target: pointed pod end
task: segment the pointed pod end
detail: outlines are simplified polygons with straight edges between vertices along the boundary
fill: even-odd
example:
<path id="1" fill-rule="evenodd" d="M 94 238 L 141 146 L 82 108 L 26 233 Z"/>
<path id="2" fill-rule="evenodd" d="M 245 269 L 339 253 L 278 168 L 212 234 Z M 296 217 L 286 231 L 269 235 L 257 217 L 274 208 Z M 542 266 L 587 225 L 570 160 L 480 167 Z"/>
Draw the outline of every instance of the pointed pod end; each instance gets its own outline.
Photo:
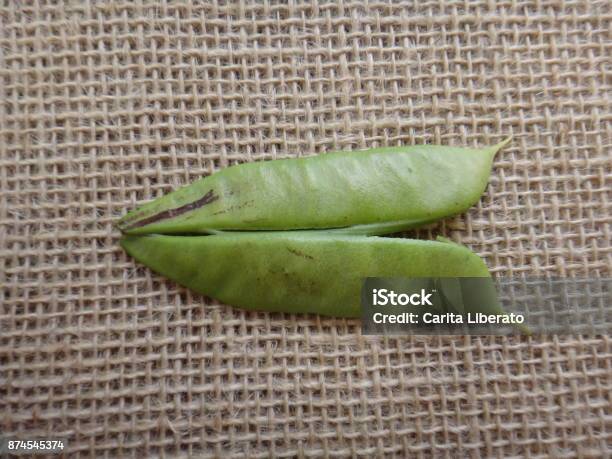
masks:
<path id="1" fill-rule="evenodd" d="M 133 246 L 136 241 L 137 237 L 135 236 L 125 236 L 125 235 L 120 239 L 119 244 L 123 249 L 123 250 L 131 256 L 132 255 L 131 251 L 133 248 Z"/>
<path id="2" fill-rule="evenodd" d="M 113 228 L 117 230 L 123 234 L 125 234 L 125 232 L 127 225 L 125 221 L 125 216 L 114 222 L 113 223 Z"/>
<path id="3" fill-rule="evenodd" d="M 455 242 L 448 238 L 439 235 L 436 237 L 436 241 L 438 242 L 457 245 Z"/>
<path id="4" fill-rule="evenodd" d="M 114 228 L 121 232 L 123 234 L 129 234 L 133 226 L 137 223 L 140 218 L 140 212 L 141 208 L 132 210 L 127 213 L 121 217 L 113 223 Z"/>
<path id="5" fill-rule="evenodd" d="M 509 144 L 512 140 L 512 135 L 509 135 L 507 138 L 498 143 L 491 147 L 492 150 L 496 153 L 502 149 Z"/>
<path id="6" fill-rule="evenodd" d="M 155 236 L 151 235 L 134 236 L 132 235 L 124 235 L 119 242 L 120 245 L 127 254 L 134 258 L 138 259 L 139 252 L 148 247 L 147 240 Z"/>
<path id="7" fill-rule="evenodd" d="M 531 329 L 527 326 L 523 324 L 517 324 L 516 326 L 520 332 L 524 335 L 529 336 L 533 336 L 533 333 Z"/>

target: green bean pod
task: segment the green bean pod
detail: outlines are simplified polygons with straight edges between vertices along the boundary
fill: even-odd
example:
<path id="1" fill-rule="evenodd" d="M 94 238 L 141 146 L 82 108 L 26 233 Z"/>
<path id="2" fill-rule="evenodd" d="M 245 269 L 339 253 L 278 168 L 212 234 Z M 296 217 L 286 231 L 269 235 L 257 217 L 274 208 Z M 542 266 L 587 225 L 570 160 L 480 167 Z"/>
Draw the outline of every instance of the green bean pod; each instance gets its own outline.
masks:
<path id="1" fill-rule="evenodd" d="M 159 198 L 129 213 L 119 221 L 118 228 L 125 234 L 203 234 L 226 230 L 252 231 L 257 230 L 338 229 L 347 234 L 382 234 L 416 226 L 465 211 L 479 199 L 486 187 L 494 156 L 510 139 L 483 149 L 449 147 L 429 145 L 381 148 L 351 152 L 338 152 L 309 157 L 249 163 L 227 168 Z"/>
<path id="2" fill-rule="evenodd" d="M 339 233 L 311 231 L 273 232 L 229 232 L 208 236 L 183 236 L 161 235 L 125 236 L 120 243 L 130 255 L 153 270 L 195 291 L 244 309 L 296 313 L 311 313 L 340 317 L 360 317 L 360 288 L 365 277 L 439 277 L 489 277 L 488 269 L 481 259 L 465 247 L 444 240 L 432 241 L 347 235 Z M 482 306 L 478 311 L 496 314 L 504 313 L 496 303 Z"/>

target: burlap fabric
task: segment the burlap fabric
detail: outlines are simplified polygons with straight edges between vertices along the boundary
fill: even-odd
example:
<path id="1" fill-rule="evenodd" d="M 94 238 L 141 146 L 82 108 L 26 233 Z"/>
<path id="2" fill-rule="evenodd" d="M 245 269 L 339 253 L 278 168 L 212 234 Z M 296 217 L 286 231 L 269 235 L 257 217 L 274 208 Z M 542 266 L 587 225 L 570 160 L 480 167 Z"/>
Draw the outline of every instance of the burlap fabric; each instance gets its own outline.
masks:
<path id="1" fill-rule="evenodd" d="M 514 142 L 497 157 L 487 194 L 470 212 L 417 233 L 425 239 L 438 232 L 465 244 L 483 256 L 495 275 L 609 276 L 611 260 L 610 199 L 612 111 L 610 70 L 612 9 L 608 1 L 432 1 L 397 4 L 388 2 L 234 3 L 67 2 L 6 0 L 0 10 L 0 243 L 1 263 L 0 405 L 2 434 L 28 439 L 37 436 L 66 437 L 73 457 L 176 457 L 189 455 L 211 457 L 459 457 L 603 457 L 611 454 L 612 355 L 609 336 L 505 337 L 364 337 L 358 322 L 305 316 L 243 312 L 196 295 L 136 264 L 121 251 L 113 222 L 131 208 L 201 176 L 236 163 L 386 145 L 429 143 L 485 146 L 512 134 Z"/>

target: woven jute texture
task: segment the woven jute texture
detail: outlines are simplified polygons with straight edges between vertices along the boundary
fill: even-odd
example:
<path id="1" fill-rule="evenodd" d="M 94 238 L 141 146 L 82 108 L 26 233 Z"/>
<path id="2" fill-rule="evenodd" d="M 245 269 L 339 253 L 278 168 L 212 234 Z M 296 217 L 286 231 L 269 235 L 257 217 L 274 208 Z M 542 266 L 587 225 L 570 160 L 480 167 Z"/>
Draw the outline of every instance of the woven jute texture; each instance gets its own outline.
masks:
<path id="1" fill-rule="evenodd" d="M 473 249 L 484 258 L 494 275 L 611 276 L 612 10 L 609 1 L 474 1 L 258 3 L 142 2 L 4 1 L 0 10 L 0 429 L 2 435 L 29 440 L 40 436 L 67 439 L 66 455 L 77 457 L 518 457 L 609 457 L 612 453 L 612 353 L 608 336 L 505 337 L 368 337 L 361 334 L 359 321 L 284 314 L 248 313 L 196 295 L 137 264 L 120 249 L 113 222 L 128 210 L 202 176 L 237 163 L 377 146 L 425 143 L 486 146 L 512 135 L 514 141 L 496 157 L 490 184 L 480 203 L 467 213 L 411 234 L 422 239 L 442 234 Z"/>

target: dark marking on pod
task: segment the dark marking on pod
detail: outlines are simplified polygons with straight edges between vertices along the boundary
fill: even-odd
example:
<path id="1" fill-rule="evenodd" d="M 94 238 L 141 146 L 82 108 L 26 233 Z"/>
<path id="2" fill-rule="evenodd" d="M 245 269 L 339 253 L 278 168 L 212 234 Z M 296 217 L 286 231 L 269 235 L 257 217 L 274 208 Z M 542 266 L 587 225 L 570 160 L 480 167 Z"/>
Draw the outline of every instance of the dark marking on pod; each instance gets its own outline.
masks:
<path id="1" fill-rule="evenodd" d="M 213 213 L 210 215 L 218 215 L 239 210 L 251 205 L 256 201 L 254 200 L 250 200 L 240 205 L 235 206 L 231 206 L 229 207 Z"/>
<path id="2" fill-rule="evenodd" d="M 295 255 L 300 257 L 305 258 L 312 260 L 315 258 L 298 250 L 287 247 L 287 250 L 291 253 Z"/>
<path id="3" fill-rule="evenodd" d="M 215 194 L 211 188 L 204 196 L 192 202 L 173 209 L 168 209 L 133 223 L 123 229 L 124 231 L 140 227 L 166 219 L 173 218 L 182 214 L 202 207 L 219 199 L 219 196 Z"/>

